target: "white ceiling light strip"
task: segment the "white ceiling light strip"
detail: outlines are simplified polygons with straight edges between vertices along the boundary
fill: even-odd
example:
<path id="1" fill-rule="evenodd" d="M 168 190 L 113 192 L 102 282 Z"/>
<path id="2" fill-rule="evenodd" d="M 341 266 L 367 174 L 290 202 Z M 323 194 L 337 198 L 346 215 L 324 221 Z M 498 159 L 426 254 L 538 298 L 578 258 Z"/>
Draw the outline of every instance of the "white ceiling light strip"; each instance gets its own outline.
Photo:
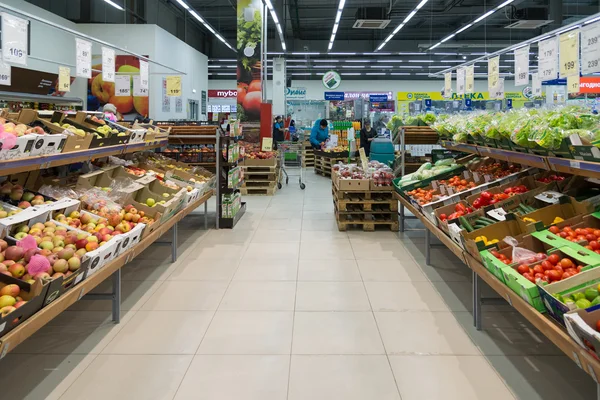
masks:
<path id="1" fill-rule="evenodd" d="M 462 27 L 455 32 L 447 36 L 437 43 L 429 48 L 428 51 L 436 48 L 445 42 L 449 40 L 457 35 L 462 32 L 470 28 L 476 24 L 480 22 L 504 7 L 512 3 L 515 0 L 507 0 L 502 3 L 494 8 L 485 13 L 476 19 L 472 22 Z"/>
<path id="2" fill-rule="evenodd" d="M 235 52 L 237 50 L 229 44 L 210 24 L 206 21 L 193 9 L 186 3 L 182 0 L 177 0 L 177 3 L 187 11 L 199 22 L 211 33 L 220 41 L 224 44 L 230 49 Z M 104 0 L 108 2 L 110 0 Z"/>
<path id="3" fill-rule="evenodd" d="M 280 38 L 282 49 L 287 52 L 284 35 L 279 21 L 277 15 L 271 2 L 271 0 L 265 0 L 265 4 L 266 4 L 268 9 L 275 24 Z"/>
<path id="4" fill-rule="evenodd" d="M 415 8 L 415 9 L 410 12 L 406 17 L 403 22 L 398 25 L 394 30 L 379 46 L 376 50 L 376 51 L 380 51 L 412 18 L 427 2 L 429 0 L 421 0 Z"/>
<path id="5" fill-rule="evenodd" d="M 104 1 L 112 6 L 117 9 L 121 11 L 124 11 L 124 8 L 114 2 L 110 0 L 104 0 Z"/>
<path id="6" fill-rule="evenodd" d="M 339 3 L 335 19 L 331 37 L 328 46 L 328 51 L 332 50 L 333 45 L 339 25 L 341 18 L 342 13 L 345 5 L 346 0 L 340 0 Z"/>

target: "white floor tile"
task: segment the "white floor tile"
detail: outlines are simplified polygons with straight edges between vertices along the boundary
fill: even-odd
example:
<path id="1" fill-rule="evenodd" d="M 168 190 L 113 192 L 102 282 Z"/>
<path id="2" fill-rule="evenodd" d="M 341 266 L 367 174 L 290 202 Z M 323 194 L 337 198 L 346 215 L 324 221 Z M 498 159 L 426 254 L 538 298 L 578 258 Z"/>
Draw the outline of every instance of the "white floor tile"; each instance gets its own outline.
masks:
<path id="1" fill-rule="evenodd" d="M 193 281 L 170 281 L 164 282 L 142 307 L 142 310 L 149 311 L 193 311 L 216 310 L 227 288 L 228 283 L 219 281 Z"/>
<path id="2" fill-rule="evenodd" d="M 292 311 L 294 308 L 295 292 L 296 286 L 295 282 L 256 282 L 236 281 L 231 283 L 220 305 L 219 310 L 238 310 L 242 311 L 246 310 L 277 311 Z"/>
<path id="3" fill-rule="evenodd" d="M 296 311 L 371 311 L 369 300 L 362 282 L 298 282 L 296 298 Z"/>
<path id="4" fill-rule="evenodd" d="M 290 258 L 276 259 L 278 258 L 250 258 L 244 257 L 241 262 L 233 279 L 235 281 L 296 281 L 298 270 L 298 260 Z"/>
<path id="5" fill-rule="evenodd" d="M 304 259 L 299 261 L 298 274 L 298 281 L 354 281 L 358 282 L 362 281 L 360 272 L 359 271 L 355 260 L 347 260 L 341 259 L 335 260 L 310 260 Z"/>

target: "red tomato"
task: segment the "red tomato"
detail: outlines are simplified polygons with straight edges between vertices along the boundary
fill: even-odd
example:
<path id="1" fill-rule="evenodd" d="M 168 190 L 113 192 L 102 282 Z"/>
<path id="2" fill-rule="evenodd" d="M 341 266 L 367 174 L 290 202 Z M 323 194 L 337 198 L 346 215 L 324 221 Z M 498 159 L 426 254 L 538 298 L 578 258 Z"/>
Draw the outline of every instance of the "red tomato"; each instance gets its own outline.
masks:
<path id="1" fill-rule="evenodd" d="M 597 229 L 596 228 L 593 232 L 594 235 L 598 237 L 600 237 L 600 230 Z"/>
<path id="2" fill-rule="evenodd" d="M 538 261 L 535 257 L 531 257 L 533 258 L 529 258 L 526 262 L 529 264 L 532 264 Z"/>
<path id="3" fill-rule="evenodd" d="M 578 273 L 582 271 L 581 270 L 585 267 L 584 266 L 580 265 L 578 265 L 576 269 Z"/>
<path id="4" fill-rule="evenodd" d="M 537 273 L 534 275 L 534 279 L 542 279 L 546 276 L 545 275 L 540 273 Z"/>
<path id="5" fill-rule="evenodd" d="M 557 281 L 561 280 L 563 273 L 559 272 L 560 271 L 550 270 L 552 271 L 548 271 L 548 278 L 552 281 Z"/>
<path id="6" fill-rule="evenodd" d="M 588 228 L 590 227 L 586 228 L 585 227 L 587 234 L 594 234 L 594 228 Z"/>
<path id="7" fill-rule="evenodd" d="M 504 264 L 509 265 L 511 264 L 511 261 L 507 259 L 503 259 L 505 260 L 501 260 Z"/>
<path id="8" fill-rule="evenodd" d="M 580 235 L 587 234 L 587 231 L 583 230 L 585 229 L 580 228 L 576 228 L 575 231 L 574 231 L 576 235 Z"/>
<path id="9" fill-rule="evenodd" d="M 561 238 L 566 238 L 568 237 L 568 233 L 566 232 L 560 232 L 559 235 Z"/>
<path id="10" fill-rule="evenodd" d="M 582 235 L 579 235 L 576 237 L 577 241 L 584 241 L 586 240 L 586 236 Z"/>
<path id="11" fill-rule="evenodd" d="M 541 265 L 544 270 L 552 270 L 554 266 L 548 261 L 546 260 L 542 262 Z"/>
<path id="12" fill-rule="evenodd" d="M 537 265 L 533 267 L 533 269 L 534 273 L 538 273 L 543 274 L 544 272 L 544 270 L 541 265 Z"/>
<path id="13" fill-rule="evenodd" d="M 584 247 L 589 250 L 593 250 L 593 248 L 589 245 L 588 245 L 584 246 Z"/>
<path id="14" fill-rule="evenodd" d="M 556 265 L 554 268 L 555 271 L 559 271 L 561 274 L 565 271 L 564 270 L 560 265 Z"/>
<path id="15" fill-rule="evenodd" d="M 594 241 L 598 238 L 595 235 L 591 234 L 588 233 L 585 237 L 588 242 Z"/>
<path id="16" fill-rule="evenodd" d="M 572 276 L 573 275 L 569 272 L 564 272 L 561 278 L 561 280 L 567 279 L 568 278 Z"/>
<path id="17" fill-rule="evenodd" d="M 598 241 L 594 240 L 595 241 L 591 241 L 589 244 L 592 248 L 594 250 L 599 250 L 600 248 L 600 243 Z"/>
<path id="18" fill-rule="evenodd" d="M 596 330 L 600 332 L 600 320 L 598 320 L 596 324 Z"/>
<path id="19" fill-rule="evenodd" d="M 548 257 L 547 261 L 554 265 L 555 265 L 560 261 L 560 257 L 556 254 L 552 254 Z"/>
<path id="20" fill-rule="evenodd" d="M 498 252 L 499 251 L 493 250 L 491 252 L 494 257 L 501 259 L 503 255 Z M 443 213 L 442 215 L 444 215 Z"/>
<path id="21" fill-rule="evenodd" d="M 551 226 L 549 229 L 550 232 L 554 234 L 558 234 L 560 231 L 560 229 L 556 226 Z"/>
<path id="22" fill-rule="evenodd" d="M 517 271 L 521 274 L 522 274 L 530 272 L 530 269 L 526 264 L 522 264 L 517 267 Z"/>
<path id="23" fill-rule="evenodd" d="M 567 258 L 563 258 L 560 262 L 560 264 L 564 269 L 571 268 L 574 266 L 574 265 L 571 259 Z"/>
<path id="24" fill-rule="evenodd" d="M 567 272 L 571 274 L 577 273 L 577 270 L 574 268 L 569 268 L 564 271 Z"/>
<path id="25" fill-rule="evenodd" d="M 523 276 L 524 277 L 533 283 L 535 283 L 535 279 L 530 273 L 527 273 L 523 274 Z"/>

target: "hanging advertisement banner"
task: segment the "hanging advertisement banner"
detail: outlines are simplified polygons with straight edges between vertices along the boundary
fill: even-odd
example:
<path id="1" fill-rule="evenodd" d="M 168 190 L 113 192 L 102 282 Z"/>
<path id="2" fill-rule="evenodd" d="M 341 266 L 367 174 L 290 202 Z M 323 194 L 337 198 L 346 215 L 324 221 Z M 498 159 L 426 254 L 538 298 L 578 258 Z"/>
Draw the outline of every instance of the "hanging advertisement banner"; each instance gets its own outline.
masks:
<path id="1" fill-rule="evenodd" d="M 464 95 L 465 91 L 465 68 L 460 68 L 458 69 L 457 70 L 457 94 L 460 95 Z"/>
<path id="2" fill-rule="evenodd" d="M 260 108 L 262 100 L 261 73 L 261 53 L 262 23 L 263 19 L 262 10 L 263 4 L 261 0 L 237 0 L 237 89 L 238 93 L 237 100 L 237 116 L 242 121 L 249 121 L 256 122 L 260 121 Z"/>
<path id="3" fill-rule="evenodd" d="M 167 76 L 166 79 L 166 88 L 167 96 L 176 97 L 177 97 L 181 96 L 182 92 L 181 80 L 181 76 L 177 75 L 173 76 Z"/>
<path id="4" fill-rule="evenodd" d="M 465 74 L 466 72 L 465 91 L 467 93 L 473 93 L 474 91 L 474 65 L 470 65 L 465 68 L 466 69 Z"/>
<path id="5" fill-rule="evenodd" d="M 115 96 L 120 97 L 124 96 L 129 97 L 131 94 L 131 79 L 130 75 L 119 75 L 115 77 Z"/>
<path id="6" fill-rule="evenodd" d="M 2 32 L 1 36 L 2 56 L 4 62 L 18 65 L 27 66 L 29 33 L 28 32 L 28 27 L 29 21 L 22 19 L 6 13 L 2 13 L 1 20 L 1 26 Z"/>
<path id="7" fill-rule="evenodd" d="M 92 78 L 92 56 L 91 51 L 92 47 L 92 43 L 78 38 L 76 38 L 76 76 L 85 78 L 90 79 Z"/>
<path id="8" fill-rule="evenodd" d="M 596 72 L 600 72 L 600 22 L 598 22 L 581 27 L 581 74 L 586 75 Z"/>
<path id="9" fill-rule="evenodd" d="M 579 93 L 580 89 L 580 78 L 578 74 L 576 75 L 572 75 L 567 77 L 567 93 Z"/>
<path id="10" fill-rule="evenodd" d="M 0 62 L 0 85 L 11 86 L 11 66 L 2 62 Z"/>
<path id="11" fill-rule="evenodd" d="M 444 88 L 444 97 L 448 98 L 451 96 L 452 92 L 452 72 L 449 72 L 444 74 L 444 79 L 445 83 Z"/>
<path id="12" fill-rule="evenodd" d="M 557 78 L 558 72 L 557 63 L 558 65 L 558 42 L 556 37 L 553 37 L 538 43 L 538 71 L 541 81 L 553 80 Z"/>
<path id="13" fill-rule="evenodd" d="M 539 76 L 539 73 L 535 72 L 537 73 L 532 73 L 532 93 L 534 97 L 538 97 L 542 96 L 542 83 Z"/>
<path id="14" fill-rule="evenodd" d="M 69 92 L 70 90 L 70 69 L 69 67 L 59 66 L 59 70 L 58 85 L 59 91 L 64 92 Z"/>
<path id="15" fill-rule="evenodd" d="M 147 62 L 143 60 L 139 60 L 140 81 L 140 89 L 148 89 L 149 82 L 148 73 L 148 64 Z"/>
<path id="16" fill-rule="evenodd" d="M 142 97 L 147 97 L 148 95 L 148 89 L 146 88 L 142 88 L 141 85 L 141 76 L 139 75 L 134 75 L 133 78 L 133 96 Z"/>
<path id="17" fill-rule="evenodd" d="M 113 49 L 102 47 L 102 72 L 103 78 L 102 78 L 104 82 L 115 82 L 115 52 Z"/>
<path id="18" fill-rule="evenodd" d="M 488 92 L 494 92 L 497 88 L 499 81 L 499 56 L 488 59 Z"/>
<path id="19" fill-rule="evenodd" d="M 579 77 L 579 28 L 560 35 L 559 50 L 560 70 L 560 78 L 570 77 L 576 75 Z M 576 88 L 578 91 L 578 83 Z"/>
<path id="20" fill-rule="evenodd" d="M 514 51 L 515 81 L 515 86 L 523 86 L 529 84 L 529 56 L 530 46 L 528 45 L 518 49 Z"/>

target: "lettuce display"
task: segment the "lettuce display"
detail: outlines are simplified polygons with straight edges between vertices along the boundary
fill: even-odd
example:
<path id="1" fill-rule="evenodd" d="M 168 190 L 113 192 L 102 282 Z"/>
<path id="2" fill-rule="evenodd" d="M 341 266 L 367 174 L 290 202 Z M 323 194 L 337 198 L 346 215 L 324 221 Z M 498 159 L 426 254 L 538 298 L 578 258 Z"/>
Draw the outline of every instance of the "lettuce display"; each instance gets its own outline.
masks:
<path id="1" fill-rule="evenodd" d="M 428 163 L 430 162 L 422 164 L 419 169 L 413 173 L 404 175 L 400 180 L 400 186 L 404 186 L 418 182 L 427 179 L 432 178 L 436 176 L 452 170 L 458 167 L 454 159 L 446 159 L 437 161 L 435 164 Z"/>

